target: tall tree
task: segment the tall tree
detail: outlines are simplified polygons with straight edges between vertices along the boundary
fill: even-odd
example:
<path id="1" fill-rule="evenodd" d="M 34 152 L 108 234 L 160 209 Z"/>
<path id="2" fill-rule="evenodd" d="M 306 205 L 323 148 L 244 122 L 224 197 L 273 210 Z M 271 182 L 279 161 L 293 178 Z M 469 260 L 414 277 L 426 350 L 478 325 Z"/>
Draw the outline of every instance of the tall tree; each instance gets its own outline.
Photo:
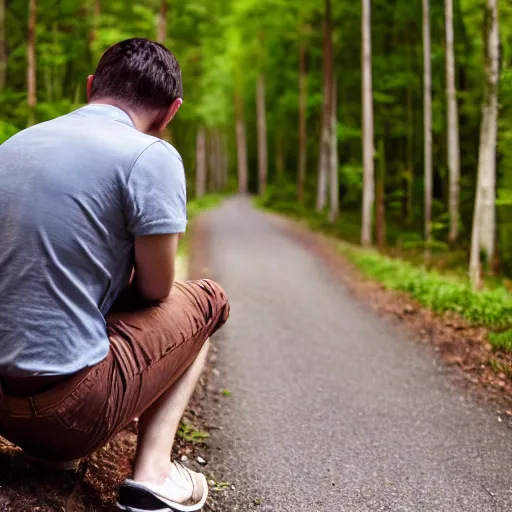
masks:
<path id="1" fill-rule="evenodd" d="M 298 159 L 297 188 L 297 198 L 300 203 L 304 203 L 304 189 L 306 177 L 307 157 L 307 119 L 306 115 L 307 101 L 307 86 L 306 63 L 306 40 L 301 40 L 299 48 L 299 136 Z"/>
<path id="2" fill-rule="evenodd" d="M 333 67 L 332 23 L 332 17 L 331 0 L 325 0 L 324 18 L 323 25 L 323 60 L 324 88 L 322 124 L 319 153 L 318 178 L 316 206 L 316 210 L 320 211 L 324 209 L 327 203 L 327 188 L 331 156 L 331 133 L 332 119 L 331 115 L 332 101 Z"/>
<path id="3" fill-rule="evenodd" d="M 432 235 L 432 201 L 433 179 L 432 146 L 432 100 L 431 55 L 430 30 L 430 23 L 429 0 L 422 0 L 423 4 L 423 52 L 424 74 L 424 179 L 424 221 L 425 225 L 424 232 L 426 247 L 425 255 L 427 260 L 430 253 L 430 246 Z"/>
<path id="4" fill-rule="evenodd" d="M 167 36 L 167 22 L 168 4 L 168 0 L 161 0 L 160 10 L 159 12 L 157 26 L 157 41 L 162 44 L 164 44 L 166 40 Z"/>
<path id="5" fill-rule="evenodd" d="M 385 197 L 386 165 L 386 157 L 385 144 L 383 139 L 380 139 L 378 145 L 378 168 L 376 190 L 376 240 L 377 246 L 380 250 L 385 246 L 386 240 L 386 220 Z"/>
<path id="6" fill-rule="evenodd" d="M 197 130 L 196 141 L 196 165 L 195 196 L 200 197 L 204 196 L 206 192 L 207 177 L 206 152 L 206 129 L 202 126 Z"/>
<path id="7" fill-rule="evenodd" d="M 374 130 L 373 107 L 372 62 L 371 27 L 371 11 L 370 0 L 362 0 L 362 84 L 363 130 L 363 163 L 364 169 L 363 188 L 361 244 L 366 247 L 371 245 L 372 241 L 372 221 L 374 198 L 375 193 L 374 176 Z"/>
<path id="8" fill-rule="evenodd" d="M 476 194 L 475 201 L 470 260 L 470 278 L 474 287 L 479 287 L 481 270 L 480 253 L 481 250 L 488 264 L 493 262 L 495 239 L 496 161 L 497 126 L 498 114 L 499 58 L 499 29 L 497 0 L 486 0 L 484 23 L 485 51 L 485 81 L 480 130 L 480 139 Z"/>
<path id="9" fill-rule="evenodd" d="M 333 74 L 332 89 L 331 124 L 330 166 L 330 179 L 329 188 L 330 192 L 329 213 L 329 222 L 335 222 L 339 215 L 339 184 L 338 169 L 339 165 L 338 150 L 337 116 L 337 86 L 335 77 Z"/>
<path id="10" fill-rule="evenodd" d="M 243 105 L 243 98 L 240 91 L 238 89 L 235 93 L 236 130 L 237 162 L 238 184 L 238 192 L 244 194 L 248 192 L 248 159 L 247 150 L 246 127 Z"/>
<path id="11" fill-rule="evenodd" d="M 0 0 L 0 93 L 4 90 L 6 84 L 7 72 L 7 54 L 6 37 L 6 33 L 5 29 L 6 25 L 5 21 L 6 15 L 6 0 Z"/>
<path id="12" fill-rule="evenodd" d="M 449 241 L 454 242 L 458 239 L 459 223 L 460 151 L 458 109 L 455 76 L 454 38 L 453 23 L 453 0 L 445 0 L 445 28 L 446 50 L 446 84 L 447 106 L 448 159 L 449 178 L 449 202 L 450 226 Z"/>
<path id="13" fill-rule="evenodd" d="M 37 10 L 36 0 L 29 0 L 28 28 L 27 45 L 27 99 L 29 110 L 28 126 L 34 125 L 35 119 L 35 113 L 34 111 L 37 103 L 36 88 L 36 8 Z"/>
<path id="14" fill-rule="evenodd" d="M 258 77 L 257 86 L 257 120 L 258 142 L 258 192 L 260 195 L 264 195 L 267 185 L 268 163 L 267 138 L 266 106 L 265 97 L 265 82 L 264 75 L 262 74 Z"/>
<path id="15" fill-rule="evenodd" d="M 101 12 L 101 4 L 100 0 L 93 0 L 91 17 L 92 19 L 91 28 L 89 34 L 89 44 L 90 50 L 92 55 L 94 55 L 93 44 L 97 38 L 97 31 L 98 31 Z"/>

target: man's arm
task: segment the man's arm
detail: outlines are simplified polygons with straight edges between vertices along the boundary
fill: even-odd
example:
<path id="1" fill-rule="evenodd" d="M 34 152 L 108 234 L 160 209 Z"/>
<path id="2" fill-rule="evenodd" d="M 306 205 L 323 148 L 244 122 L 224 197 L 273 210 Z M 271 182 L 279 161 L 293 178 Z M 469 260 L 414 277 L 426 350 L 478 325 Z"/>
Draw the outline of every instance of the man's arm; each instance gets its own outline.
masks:
<path id="1" fill-rule="evenodd" d="M 174 281 L 175 273 L 175 261 L 180 234 L 163 234 L 157 235 L 140 236 L 135 238 L 135 283 L 137 291 L 147 300 L 161 300 L 165 298 L 169 295 Z"/>

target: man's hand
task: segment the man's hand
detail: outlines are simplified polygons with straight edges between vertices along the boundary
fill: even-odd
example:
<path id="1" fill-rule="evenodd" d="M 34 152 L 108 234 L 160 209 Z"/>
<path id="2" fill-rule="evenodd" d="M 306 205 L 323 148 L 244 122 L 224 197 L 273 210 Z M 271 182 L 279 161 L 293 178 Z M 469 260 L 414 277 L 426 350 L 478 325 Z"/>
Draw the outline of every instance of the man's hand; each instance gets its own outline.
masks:
<path id="1" fill-rule="evenodd" d="M 172 287 L 175 275 L 175 260 L 180 234 L 167 234 L 165 235 L 154 235 L 135 237 L 135 285 L 142 297 L 148 300 L 162 300 L 168 296 Z"/>

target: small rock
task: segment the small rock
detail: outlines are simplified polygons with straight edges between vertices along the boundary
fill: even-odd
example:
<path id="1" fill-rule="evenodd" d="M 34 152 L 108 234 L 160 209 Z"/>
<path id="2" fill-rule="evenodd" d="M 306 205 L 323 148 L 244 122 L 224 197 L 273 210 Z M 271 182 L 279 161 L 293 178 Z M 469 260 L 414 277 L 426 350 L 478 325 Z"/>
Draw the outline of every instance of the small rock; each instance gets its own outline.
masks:
<path id="1" fill-rule="evenodd" d="M 212 370 L 212 374 L 217 377 L 221 376 L 220 375 L 220 371 L 219 370 L 215 368 L 215 369 Z"/>
<path id="2" fill-rule="evenodd" d="M 417 311 L 416 310 L 413 306 L 409 305 L 406 305 L 403 309 L 403 313 L 406 314 L 413 314 Z"/>
<path id="3" fill-rule="evenodd" d="M 201 465 L 205 465 L 207 464 L 206 460 L 199 456 L 196 457 L 196 462 Z"/>
<path id="4" fill-rule="evenodd" d="M 181 462 L 188 462 L 189 459 L 188 458 L 186 455 L 182 455 L 180 459 Z"/>

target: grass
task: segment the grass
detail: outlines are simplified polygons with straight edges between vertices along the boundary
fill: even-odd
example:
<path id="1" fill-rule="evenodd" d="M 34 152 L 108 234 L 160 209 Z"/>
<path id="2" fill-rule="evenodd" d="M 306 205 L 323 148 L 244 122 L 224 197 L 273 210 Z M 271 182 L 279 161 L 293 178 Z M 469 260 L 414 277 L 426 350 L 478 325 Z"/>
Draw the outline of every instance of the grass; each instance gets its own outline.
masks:
<path id="1" fill-rule="evenodd" d="M 199 430 L 195 426 L 183 421 L 180 424 L 180 425 L 177 433 L 178 437 L 188 442 L 195 443 L 203 443 L 210 437 L 209 433 Z"/>
<path id="2" fill-rule="evenodd" d="M 339 246 L 341 252 L 361 270 L 367 276 L 380 282 L 389 289 L 406 292 L 423 305 L 439 313 L 450 311 L 457 313 L 466 319 L 473 325 L 485 326 L 491 329 L 504 329 L 512 326 L 512 295 L 503 286 L 474 292 L 468 281 L 454 276 L 441 274 L 435 270 L 427 270 L 400 259 L 394 259 L 372 250 L 364 250 L 341 242 Z M 497 341 L 492 344 L 496 347 L 512 349 L 512 334 L 503 333 L 494 335 Z"/>
<path id="3" fill-rule="evenodd" d="M 512 328 L 500 333 L 489 333 L 489 340 L 492 346 L 497 349 L 512 352 Z"/>

